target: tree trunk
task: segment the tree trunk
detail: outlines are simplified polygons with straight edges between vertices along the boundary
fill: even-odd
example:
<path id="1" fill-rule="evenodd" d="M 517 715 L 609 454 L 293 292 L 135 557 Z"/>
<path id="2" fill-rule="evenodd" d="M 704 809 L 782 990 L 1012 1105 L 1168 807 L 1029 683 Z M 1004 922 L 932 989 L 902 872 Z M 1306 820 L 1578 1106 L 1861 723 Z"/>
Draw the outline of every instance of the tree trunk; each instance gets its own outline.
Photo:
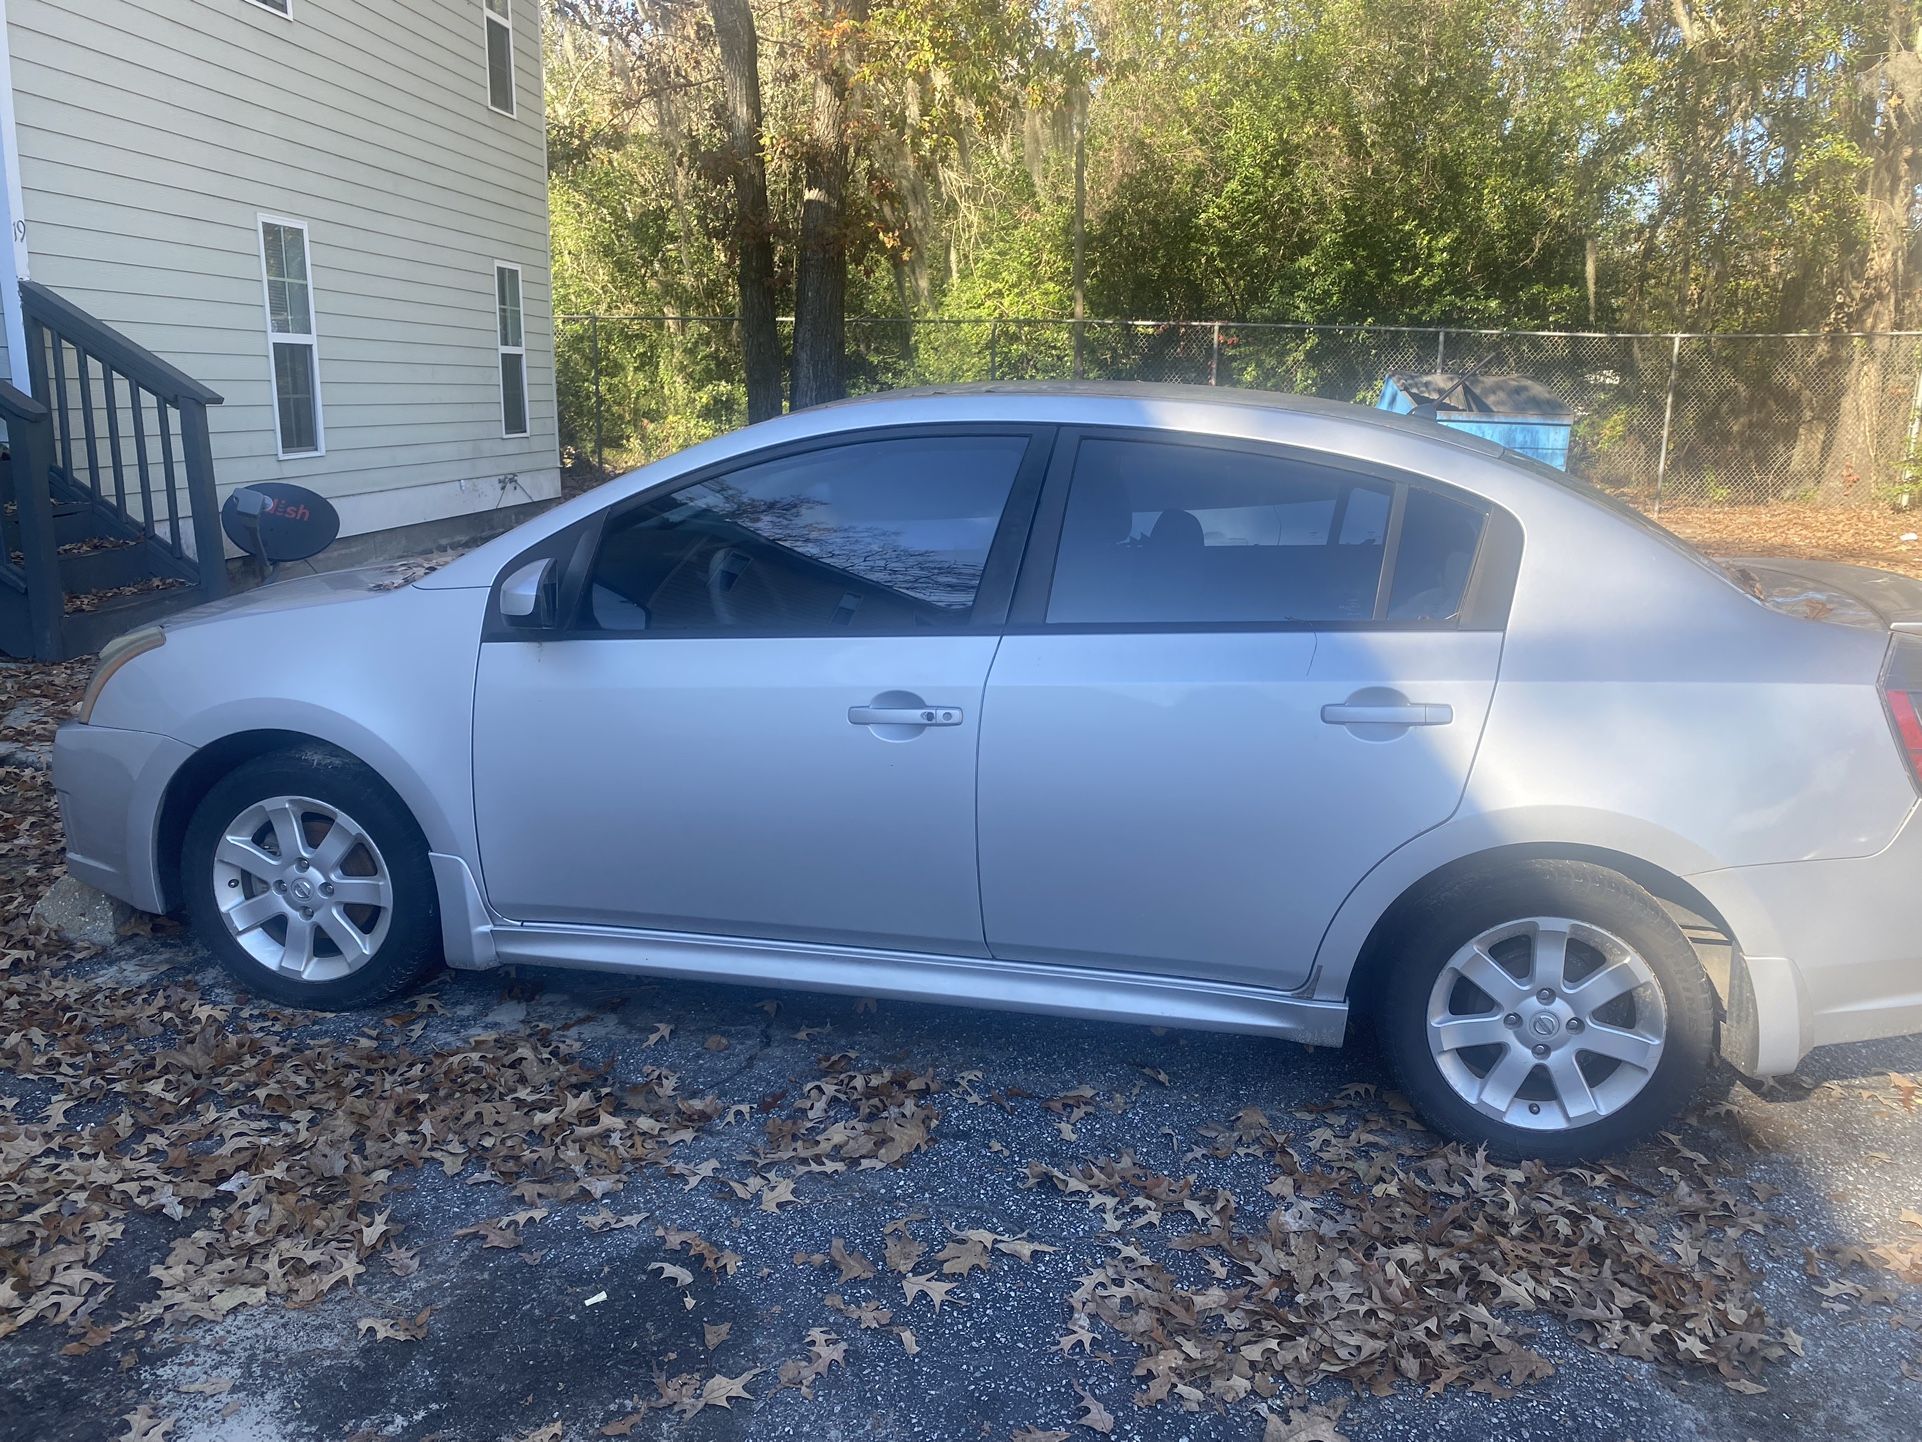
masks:
<path id="1" fill-rule="evenodd" d="M 735 207 L 738 303 L 749 422 L 775 417 L 781 413 L 781 351 L 776 321 L 772 224 L 762 143 L 762 104 L 758 68 L 758 41 L 749 0 L 708 0 L 723 77 L 723 117 L 729 139 Z"/>
<path id="2" fill-rule="evenodd" d="M 692 262 L 692 228 L 680 155 L 685 152 L 687 144 L 686 127 L 668 90 L 664 86 L 654 96 L 656 126 L 664 145 L 670 148 L 670 172 L 674 210 L 677 223 L 676 257 L 680 289 L 678 304 L 685 307 L 699 292 Z"/>
<path id="3" fill-rule="evenodd" d="M 790 405 L 797 410 L 846 396 L 845 314 L 847 281 L 848 73 L 842 27 L 852 12 L 841 0 L 825 0 L 820 21 L 827 32 L 815 67 L 809 138 L 804 159 L 804 191 L 797 262 L 794 357 Z"/>
<path id="4" fill-rule="evenodd" d="M 1086 152 L 1085 135 L 1087 98 L 1085 92 L 1077 90 L 1074 96 L 1074 191 L 1072 279 L 1074 313 L 1072 375 L 1079 381 L 1084 373 L 1085 289 L 1085 222 L 1086 200 L 1085 164 Z"/>
<path id="5" fill-rule="evenodd" d="M 1911 246 L 1909 226 L 1916 188 L 1922 181 L 1922 53 L 1912 6 L 1903 0 L 1891 0 L 1888 9 L 1887 50 L 1876 65 L 1857 82 L 1864 93 L 1865 147 L 1870 159 L 1863 194 L 1869 241 L 1858 261 L 1842 319 L 1853 329 L 1880 331 L 1899 327 Z"/>
<path id="6" fill-rule="evenodd" d="M 1859 79 L 1869 164 L 1862 196 L 1868 236 L 1843 293 L 1838 318 L 1851 329 L 1878 332 L 1897 328 L 1904 323 L 1912 245 L 1909 221 L 1918 185 L 1922 180 L 1922 46 L 1913 5 L 1904 0 L 1889 0 L 1886 12 L 1887 49 L 1875 66 Z M 1863 481 L 1892 488 L 1905 480 L 1911 463 L 1906 426 L 1898 427 L 1884 397 L 1905 389 L 1909 372 L 1890 370 L 1896 352 L 1888 342 L 1868 342 L 1853 346 L 1842 393 L 1831 421 L 1829 455 L 1819 478 L 1824 493 L 1853 499 Z"/>

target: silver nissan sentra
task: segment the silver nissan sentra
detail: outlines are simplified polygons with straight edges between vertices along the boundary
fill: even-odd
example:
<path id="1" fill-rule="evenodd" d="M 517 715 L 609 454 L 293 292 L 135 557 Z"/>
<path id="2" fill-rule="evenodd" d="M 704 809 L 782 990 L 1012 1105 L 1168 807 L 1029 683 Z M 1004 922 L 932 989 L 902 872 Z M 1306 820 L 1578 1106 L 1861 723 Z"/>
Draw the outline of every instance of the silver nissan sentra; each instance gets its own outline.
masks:
<path id="1" fill-rule="evenodd" d="M 180 909 L 246 989 L 306 1007 L 368 1007 L 449 966 L 573 966 L 1232 1030 L 1335 1045 L 1365 1016 L 1406 1092 L 1438 1131 L 1506 1154 L 1569 1160 L 1620 1148 L 1664 1125 L 1697 1093 L 1718 1054 L 1755 1076 L 1789 1072 L 1812 1046 L 1922 1030 L 1922 584 L 1846 566 L 1710 563 L 1643 518 L 1558 474 L 1436 425 L 1308 399 L 1194 388 L 991 386 L 873 397 L 784 417 L 700 445 L 574 499 L 409 585 L 391 569 L 304 577 L 196 610 L 114 642 L 54 753 L 73 873 L 145 910 Z"/>

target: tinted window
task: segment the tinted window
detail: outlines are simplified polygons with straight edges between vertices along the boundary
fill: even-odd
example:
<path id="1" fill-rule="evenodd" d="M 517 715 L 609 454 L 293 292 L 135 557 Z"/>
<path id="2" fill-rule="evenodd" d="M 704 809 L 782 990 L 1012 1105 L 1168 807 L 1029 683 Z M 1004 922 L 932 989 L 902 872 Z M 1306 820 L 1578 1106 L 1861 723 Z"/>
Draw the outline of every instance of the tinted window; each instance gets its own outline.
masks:
<path id="1" fill-rule="evenodd" d="M 1432 492 L 1411 489 L 1407 498 L 1387 616 L 1397 620 L 1449 620 L 1457 616 L 1481 534 L 1484 517 L 1471 508 Z"/>
<path id="2" fill-rule="evenodd" d="M 1050 623 L 1246 623 L 1368 619 L 1374 612 L 1382 565 L 1392 487 L 1282 457 L 1200 446 L 1130 440 L 1086 439 L 1078 447 L 1048 610 Z"/>
<path id="3" fill-rule="evenodd" d="M 944 436 L 852 443 L 750 466 L 649 501 L 616 520 L 603 542 L 585 603 L 590 623 L 606 630 L 733 631 L 805 635 L 888 633 L 965 625 L 970 618 L 987 555 L 1027 443 L 1023 437 Z"/>

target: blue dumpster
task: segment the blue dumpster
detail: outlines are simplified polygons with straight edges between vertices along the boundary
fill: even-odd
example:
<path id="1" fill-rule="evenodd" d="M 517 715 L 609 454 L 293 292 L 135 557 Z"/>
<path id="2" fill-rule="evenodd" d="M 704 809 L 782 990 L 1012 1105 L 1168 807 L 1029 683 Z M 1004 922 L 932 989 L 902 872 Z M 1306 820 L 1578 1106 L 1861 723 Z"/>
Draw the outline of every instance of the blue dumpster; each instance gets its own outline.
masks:
<path id="1" fill-rule="evenodd" d="M 1401 414 L 1411 414 L 1480 436 L 1543 463 L 1566 470 L 1573 419 L 1572 410 L 1538 382 L 1517 375 L 1463 375 L 1445 372 L 1422 374 L 1402 372 L 1386 375 L 1377 408 Z"/>

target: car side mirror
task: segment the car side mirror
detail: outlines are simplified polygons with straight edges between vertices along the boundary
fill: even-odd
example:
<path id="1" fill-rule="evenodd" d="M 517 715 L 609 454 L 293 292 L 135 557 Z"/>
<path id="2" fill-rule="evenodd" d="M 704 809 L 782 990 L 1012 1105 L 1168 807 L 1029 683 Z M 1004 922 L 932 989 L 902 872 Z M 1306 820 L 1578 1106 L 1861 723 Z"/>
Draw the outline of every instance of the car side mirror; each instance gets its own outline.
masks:
<path id="1" fill-rule="evenodd" d="M 558 609 L 557 566 L 551 557 L 530 562 L 514 571 L 501 585 L 498 604 L 501 617 L 510 626 L 528 629 L 550 629 L 556 624 Z"/>

